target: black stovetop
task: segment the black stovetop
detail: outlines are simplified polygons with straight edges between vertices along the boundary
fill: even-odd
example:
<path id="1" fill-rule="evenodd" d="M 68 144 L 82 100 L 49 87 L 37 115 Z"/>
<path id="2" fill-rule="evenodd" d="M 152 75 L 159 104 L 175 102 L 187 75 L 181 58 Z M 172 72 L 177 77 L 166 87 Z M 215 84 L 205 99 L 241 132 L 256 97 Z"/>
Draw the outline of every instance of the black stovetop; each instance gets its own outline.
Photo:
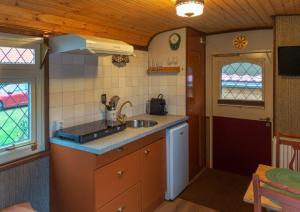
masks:
<path id="1" fill-rule="evenodd" d="M 100 121 L 96 121 L 71 127 L 62 129 L 57 131 L 56 130 L 55 136 L 60 138 L 72 140 L 72 141 L 80 143 L 85 143 L 89 141 L 97 139 L 102 137 L 107 136 L 112 134 L 123 130 L 127 127 L 125 123 L 115 122 L 103 120 L 98 120 Z"/>

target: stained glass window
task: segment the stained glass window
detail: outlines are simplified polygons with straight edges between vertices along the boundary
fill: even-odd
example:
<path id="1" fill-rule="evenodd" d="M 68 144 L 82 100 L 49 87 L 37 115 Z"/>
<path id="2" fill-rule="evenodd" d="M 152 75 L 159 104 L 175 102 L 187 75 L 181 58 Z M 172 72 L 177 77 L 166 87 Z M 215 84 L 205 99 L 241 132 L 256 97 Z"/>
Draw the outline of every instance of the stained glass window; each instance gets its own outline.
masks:
<path id="1" fill-rule="evenodd" d="M 39 60 L 41 52 L 40 46 L 43 42 L 43 38 L 16 35 L 1 33 L 0 36 L 0 120 L 0 164 L 7 163 L 32 155 L 45 150 L 45 139 L 44 135 L 45 125 L 43 101 L 44 85 L 44 68 L 39 66 Z"/>
<path id="2" fill-rule="evenodd" d="M 255 101 L 263 101 L 263 71 L 262 66 L 256 64 L 245 62 L 240 63 L 233 63 L 222 66 L 221 81 L 221 94 L 220 96 L 222 100 L 232 100 Z"/>
<path id="3" fill-rule="evenodd" d="M 34 49 L 26 48 L 22 48 L 4 47 L 0 47 L 0 64 L 35 64 L 35 51 Z"/>
<path id="4" fill-rule="evenodd" d="M 15 145 L 23 142 L 27 142 L 31 140 L 30 100 L 31 95 L 30 88 L 30 84 L 26 82 L 17 84 L 13 83 L 0 83 L 0 149 Z"/>

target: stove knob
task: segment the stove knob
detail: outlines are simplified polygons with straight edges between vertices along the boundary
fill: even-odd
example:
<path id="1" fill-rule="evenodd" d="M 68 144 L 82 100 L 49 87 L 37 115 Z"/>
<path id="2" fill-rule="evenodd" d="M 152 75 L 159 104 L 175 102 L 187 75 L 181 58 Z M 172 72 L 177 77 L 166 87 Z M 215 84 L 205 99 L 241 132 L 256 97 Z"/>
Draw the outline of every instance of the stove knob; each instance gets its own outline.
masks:
<path id="1" fill-rule="evenodd" d="M 117 130 L 120 130 L 121 128 L 122 127 L 117 127 Z"/>
<path id="2" fill-rule="evenodd" d="M 97 133 L 95 133 L 93 134 L 94 138 L 97 138 L 98 134 L 97 136 Z"/>

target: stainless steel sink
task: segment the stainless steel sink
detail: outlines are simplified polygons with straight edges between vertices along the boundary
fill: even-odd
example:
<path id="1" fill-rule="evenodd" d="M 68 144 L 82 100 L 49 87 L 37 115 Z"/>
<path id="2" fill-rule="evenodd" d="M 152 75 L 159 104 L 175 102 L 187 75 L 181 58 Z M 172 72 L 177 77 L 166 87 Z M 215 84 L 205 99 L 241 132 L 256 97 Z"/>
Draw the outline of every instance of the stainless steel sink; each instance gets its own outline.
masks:
<path id="1" fill-rule="evenodd" d="M 129 120 L 131 121 L 126 121 L 126 123 L 127 127 L 134 128 L 138 128 L 143 127 L 143 120 Z"/>
<path id="2" fill-rule="evenodd" d="M 152 127 L 158 124 L 158 122 L 151 120 L 143 120 L 143 127 L 148 128 L 148 127 Z"/>
<path id="3" fill-rule="evenodd" d="M 158 124 L 158 122 L 151 120 L 128 120 L 130 121 L 126 121 L 126 123 L 127 127 L 132 128 L 139 128 L 143 127 L 145 128 L 152 127 Z"/>

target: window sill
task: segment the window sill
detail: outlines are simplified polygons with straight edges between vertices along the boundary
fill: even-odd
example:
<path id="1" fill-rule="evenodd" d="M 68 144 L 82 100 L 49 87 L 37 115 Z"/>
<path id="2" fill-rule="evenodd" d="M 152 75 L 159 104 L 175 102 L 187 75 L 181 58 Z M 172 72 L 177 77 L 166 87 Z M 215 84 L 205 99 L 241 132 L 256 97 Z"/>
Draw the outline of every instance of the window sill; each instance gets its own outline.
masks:
<path id="1" fill-rule="evenodd" d="M 2 171 L 19 166 L 30 162 L 33 161 L 40 159 L 44 157 L 46 157 L 50 155 L 50 151 L 43 151 L 45 152 L 41 152 L 22 158 L 17 160 L 2 164 L 0 164 L 0 171 Z"/>
<path id="2" fill-rule="evenodd" d="M 264 101 L 252 101 L 236 100 L 231 100 L 223 99 L 219 99 L 218 102 L 218 104 L 227 105 L 243 106 L 258 107 L 264 107 L 265 105 Z"/>

